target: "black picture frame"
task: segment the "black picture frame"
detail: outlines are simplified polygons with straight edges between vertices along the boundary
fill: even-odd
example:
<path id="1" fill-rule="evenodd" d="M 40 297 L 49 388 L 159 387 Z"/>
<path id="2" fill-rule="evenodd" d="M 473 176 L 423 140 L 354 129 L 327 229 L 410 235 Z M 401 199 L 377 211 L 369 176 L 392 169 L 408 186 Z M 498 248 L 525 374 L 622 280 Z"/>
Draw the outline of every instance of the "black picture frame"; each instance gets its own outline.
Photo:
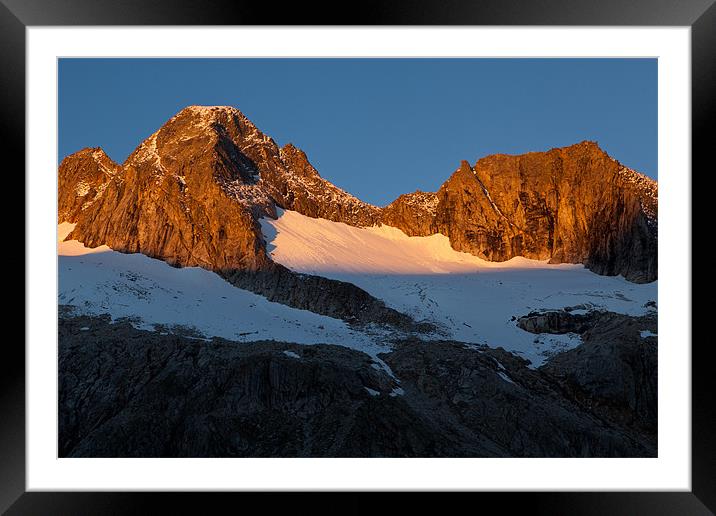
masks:
<path id="1" fill-rule="evenodd" d="M 712 145 L 707 125 L 716 118 L 716 6 L 713 0 L 541 0 L 508 0 L 466 1 L 462 0 L 364 1 L 359 4 L 343 4 L 342 13 L 314 4 L 298 3 L 280 7 L 272 2 L 165 0 L 0 0 L 0 100 L 3 156 L 19 157 L 15 170 L 24 170 L 24 153 L 17 151 L 25 147 L 25 30 L 27 26 L 58 25 L 398 25 L 577 25 L 691 26 L 692 41 L 692 168 L 706 174 Z M 238 495 L 242 504 L 262 504 L 264 508 L 277 501 L 275 494 L 223 493 L 219 494 L 83 493 L 75 492 L 25 493 L 25 354 L 18 342 L 6 338 L 0 383 L 0 509 L 10 514 L 114 514 L 151 512 L 150 503 L 164 512 L 207 512 L 209 504 L 235 502 Z M 713 364 L 709 359 L 710 340 L 692 340 L 692 492 L 476 493 L 477 503 L 498 502 L 501 512 L 517 509 L 553 514 L 712 514 L 716 509 L 716 411 Z M 296 509 L 310 503 L 314 512 L 355 513 L 387 507 L 381 493 L 351 494 L 344 496 L 340 510 L 330 504 L 317 505 L 305 495 L 291 494 L 287 503 Z M 410 502 L 428 508 L 424 495 L 410 494 Z M 24 269 L 26 277 L 33 272 L 25 268 L 24 261 L 13 265 L 15 270 Z M 444 501 L 434 498 L 430 501 L 445 509 Z"/>

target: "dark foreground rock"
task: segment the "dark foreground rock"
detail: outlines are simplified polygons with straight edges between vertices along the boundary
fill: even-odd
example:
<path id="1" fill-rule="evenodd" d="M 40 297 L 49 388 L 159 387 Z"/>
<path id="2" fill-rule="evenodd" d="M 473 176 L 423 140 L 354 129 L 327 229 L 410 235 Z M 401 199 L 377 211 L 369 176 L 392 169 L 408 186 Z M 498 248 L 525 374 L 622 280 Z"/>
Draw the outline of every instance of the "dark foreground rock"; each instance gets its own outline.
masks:
<path id="1" fill-rule="evenodd" d="M 595 389 L 586 371 L 592 356 L 598 361 L 608 347 L 614 351 L 612 369 L 634 367 L 651 355 L 635 345 L 624 347 L 621 339 L 597 348 L 586 345 L 580 353 L 562 354 L 538 370 L 528 368 L 525 361 L 501 349 L 481 348 L 450 341 L 426 343 L 415 339 L 396 343 L 394 351 L 380 356 L 394 372 L 395 378 L 366 354 L 336 345 L 305 346 L 274 342 L 240 344 L 220 339 L 208 341 L 185 335 L 136 330 L 127 322 L 110 323 L 109 317 L 75 317 L 62 310 L 59 325 L 59 456 L 64 457 L 231 457 L 235 456 L 412 457 L 468 456 L 473 457 L 654 457 L 657 445 L 648 423 L 651 413 L 642 409 L 644 398 L 632 408 L 618 394 L 633 381 L 655 382 L 655 369 L 640 370 L 645 376 L 612 375 L 614 407 L 606 403 L 611 391 Z M 611 336 L 608 326 L 591 328 L 594 338 Z M 643 395 L 655 403 L 656 391 L 646 388 Z M 649 337 L 644 344 L 656 351 L 655 339 Z"/>
<path id="2" fill-rule="evenodd" d="M 571 397 L 584 405 L 588 405 L 591 411 L 612 422 L 638 429 L 656 442 L 657 428 L 657 394 L 658 390 L 657 373 L 657 317 L 655 313 L 642 317 L 631 317 L 608 312 L 597 312 L 592 314 L 592 323 L 582 334 L 583 344 L 576 348 L 557 355 L 539 369 L 555 379 L 561 388 Z"/>
<path id="3" fill-rule="evenodd" d="M 435 329 L 432 324 L 414 321 L 411 317 L 386 306 L 384 302 L 351 283 L 309 274 L 296 273 L 281 265 L 277 264 L 263 271 L 250 271 L 236 270 L 224 271 L 220 273 L 227 281 L 235 286 L 255 293 L 265 297 L 269 300 L 297 308 L 332 317 L 342 319 L 352 324 L 361 325 L 374 323 L 391 326 L 402 331 L 415 332 L 427 332 Z"/>

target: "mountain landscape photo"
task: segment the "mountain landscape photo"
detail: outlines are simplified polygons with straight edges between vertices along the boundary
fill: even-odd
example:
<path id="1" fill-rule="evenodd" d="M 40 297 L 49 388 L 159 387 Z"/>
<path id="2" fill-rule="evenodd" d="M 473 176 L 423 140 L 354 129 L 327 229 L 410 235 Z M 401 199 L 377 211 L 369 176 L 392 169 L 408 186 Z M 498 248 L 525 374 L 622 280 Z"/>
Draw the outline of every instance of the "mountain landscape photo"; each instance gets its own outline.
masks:
<path id="1" fill-rule="evenodd" d="M 419 172 L 402 176 L 392 200 L 371 203 L 324 176 L 310 154 L 289 141 L 279 144 L 235 105 L 184 105 L 137 142 L 121 164 L 98 145 L 68 151 L 58 166 L 58 448 L 60 457 L 657 457 L 658 181 L 626 165 L 590 138 L 519 153 L 488 153 L 469 161 L 460 155 L 445 157 L 454 168 L 430 172 L 434 191 L 422 191 Z M 370 149 L 360 147 L 342 158 L 347 167 L 371 161 Z M 386 192 L 393 183 L 365 172 L 365 191 Z"/>

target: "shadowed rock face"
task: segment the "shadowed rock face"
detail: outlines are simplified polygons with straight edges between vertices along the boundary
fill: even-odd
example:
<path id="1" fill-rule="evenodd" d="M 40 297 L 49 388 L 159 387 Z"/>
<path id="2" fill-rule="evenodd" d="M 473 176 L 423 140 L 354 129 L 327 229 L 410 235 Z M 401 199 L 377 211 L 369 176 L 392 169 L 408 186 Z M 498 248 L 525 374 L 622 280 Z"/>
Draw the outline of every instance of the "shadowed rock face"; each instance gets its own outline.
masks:
<path id="1" fill-rule="evenodd" d="M 140 145 L 120 168 L 99 149 L 86 149 L 64 159 L 59 170 L 58 219 L 77 224 L 70 237 L 93 247 L 105 244 L 118 251 L 143 253 L 179 266 L 198 266 L 217 271 L 234 270 L 257 271 L 274 269 L 257 221 L 261 217 L 276 217 L 276 207 L 361 227 L 383 223 L 400 229 L 410 236 L 447 235 L 453 248 L 496 262 L 519 256 L 558 262 L 583 263 L 598 274 L 622 275 L 633 281 L 651 281 L 657 278 L 657 183 L 617 163 L 594 143 L 588 142 L 549 151 L 518 156 L 496 155 L 479 160 L 472 168 L 466 161 L 435 193 L 417 192 L 403 195 L 384 209 L 360 201 L 319 176 L 303 152 L 291 145 L 280 148 L 235 108 L 191 106 L 181 111 Z"/>
<path id="2" fill-rule="evenodd" d="M 657 340 L 657 318 L 655 312 L 641 317 L 633 317 L 607 312 L 591 313 L 591 321 L 581 332 L 583 343 L 574 349 L 558 354 L 539 369 L 554 378 L 564 391 L 582 403 L 588 403 L 594 413 L 601 417 L 638 430 L 650 436 L 656 442 L 658 413 Z M 643 330 L 648 330 L 650 336 L 642 336 Z M 580 320 L 577 315 L 568 316 Z"/>
<path id="3" fill-rule="evenodd" d="M 269 270 L 261 271 L 248 271 L 240 270 L 224 271 L 220 274 L 231 284 L 263 296 L 272 301 L 336 318 L 358 325 L 377 323 L 388 325 L 403 331 L 414 332 L 426 332 L 435 330 L 434 324 L 424 322 L 416 322 L 410 317 L 386 306 L 383 301 L 372 296 L 362 289 L 351 283 L 308 274 L 297 274 L 277 264 Z"/>
<path id="4" fill-rule="evenodd" d="M 603 344 L 614 352 L 612 360 L 592 345 L 559 355 L 539 370 L 529 369 L 524 360 L 499 348 L 478 347 L 450 341 L 429 343 L 416 340 L 397 341 L 393 352 L 380 355 L 400 381 L 384 372 L 368 355 L 337 345 L 304 346 L 278 342 L 238 343 L 216 338 L 207 343 L 178 335 L 136 330 L 127 322 L 110 323 L 109 318 L 66 315 L 61 306 L 59 326 L 59 457 L 199 457 L 264 456 L 377 457 L 656 457 L 656 417 L 643 407 L 656 406 L 656 389 L 643 389 L 634 405 L 628 401 L 637 381 L 656 385 L 656 368 L 640 366 L 656 358 L 656 339 L 632 345 L 620 338 L 611 320 L 590 330 L 603 333 Z M 607 388 L 590 379 L 588 363 L 597 362 L 612 385 Z"/>

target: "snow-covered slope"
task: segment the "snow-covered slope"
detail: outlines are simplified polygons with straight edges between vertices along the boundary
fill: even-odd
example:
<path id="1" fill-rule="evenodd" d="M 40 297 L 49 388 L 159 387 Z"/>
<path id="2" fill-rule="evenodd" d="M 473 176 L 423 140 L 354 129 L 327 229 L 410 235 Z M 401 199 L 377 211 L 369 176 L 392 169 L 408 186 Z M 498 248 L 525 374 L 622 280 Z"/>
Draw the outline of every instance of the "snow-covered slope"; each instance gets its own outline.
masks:
<path id="1" fill-rule="evenodd" d="M 81 242 L 74 240 L 65 241 L 66 237 L 71 233 L 76 224 L 64 222 L 58 225 L 58 256 L 78 256 L 96 253 L 102 253 L 112 251 L 108 246 L 104 245 L 94 248 L 87 248 Z"/>
<path id="2" fill-rule="evenodd" d="M 581 341 L 575 334 L 535 336 L 518 328 L 514 319 L 533 310 L 572 307 L 579 309 L 601 308 L 628 314 L 643 314 L 646 302 L 657 299 L 657 283 L 635 284 L 618 277 L 599 276 L 579 265 L 554 265 L 518 257 L 502 263 L 484 261 L 474 256 L 453 250 L 445 236 L 409 237 L 397 229 L 387 226 L 360 228 L 284 210 L 276 220 L 262 219 L 262 227 L 272 259 L 298 272 L 311 273 L 354 283 L 390 306 L 417 319 L 435 322 L 441 330 L 427 339 L 446 338 L 504 348 L 517 353 L 539 366 L 551 353 L 576 346 Z M 178 268 L 140 254 L 122 254 L 105 246 L 89 249 L 78 241 L 63 241 L 74 225 L 65 223 L 58 226 L 59 282 L 59 302 L 93 314 L 109 313 L 113 318 L 130 317 L 138 327 L 173 330 L 182 326 L 207 337 L 218 336 L 240 341 L 274 339 L 308 344 L 333 342 L 365 351 L 373 356 L 387 349 L 386 341 L 392 334 L 375 328 L 362 332 L 350 328 L 342 321 L 271 302 L 262 297 L 230 285 L 214 273 L 196 267 Z"/>
<path id="3" fill-rule="evenodd" d="M 279 219 L 261 219 L 261 226 L 268 245 L 268 249 L 274 260 L 296 271 L 324 275 L 328 273 L 351 274 L 429 274 L 472 273 L 478 270 L 529 269 L 546 267 L 544 262 L 517 257 L 505 262 L 488 262 L 470 254 L 455 251 L 446 236 L 439 234 L 423 237 L 410 237 L 398 229 L 387 225 L 359 228 L 342 223 L 305 216 L 293 211 L 279 210 Z M 554 269 L 583 269 L 581 265 L 561 264 L 548 267 Z"/>
<path id="4" fill-rule="evenodd" d="M 308 344 L 325 343 L 346 344 L 374 355 L 386 350 L 386 346 L 365 333 L 356 332 L 340 320 L 270 302 L 264 298 L 231 285 L 212 272 L 196 267 L 174 268 L 164 262 L 139 254 L 125 254 L 113 251 L 106 246 L 90 249 L 76 241 L 63 241 L 72 229 L 73 224 L 62 223 L 58 228 L 59 303 L 73 306 L 82 313 L 95 314 L 109 313 L 113 319 L 128 317 L 136 327 L 148 329 L 160 328 L 167 332 L 185 329 L 206 337 L 217 336 L 239 341 L 251 341 L 271 339 Z"/>
<path id="5" fill-rule="evenodd" d="M 420 320 L 431 320 L 442 327 L 444 337 L 503 348 L 516 352 L 538 365 L 551 353 L 577 345 L 580 341 L 577 335 L 533 335 L 518 328 L 513 319 L 534 310 L 566 307 L 601 308 L 628 314 L 638 314 L 646 312 L 645 303 L 657 299 L 657 283 L 635 284 L 618 277 L 599 276 L 579 265 L 564 264 L 554 265 L 518 257 L 502 263 L 487 262 L 468 254 L 454 251 L 445 236 L 411 237 L 392 227 L 357 228 L 340 223 L 306 217 L 295 212 L 285 211 L 276 220 L 262 219 L 262 227 L 269 251 L 274 260 L 296 271 L 317 274 L 354 283 L 395 308 Z"/>

